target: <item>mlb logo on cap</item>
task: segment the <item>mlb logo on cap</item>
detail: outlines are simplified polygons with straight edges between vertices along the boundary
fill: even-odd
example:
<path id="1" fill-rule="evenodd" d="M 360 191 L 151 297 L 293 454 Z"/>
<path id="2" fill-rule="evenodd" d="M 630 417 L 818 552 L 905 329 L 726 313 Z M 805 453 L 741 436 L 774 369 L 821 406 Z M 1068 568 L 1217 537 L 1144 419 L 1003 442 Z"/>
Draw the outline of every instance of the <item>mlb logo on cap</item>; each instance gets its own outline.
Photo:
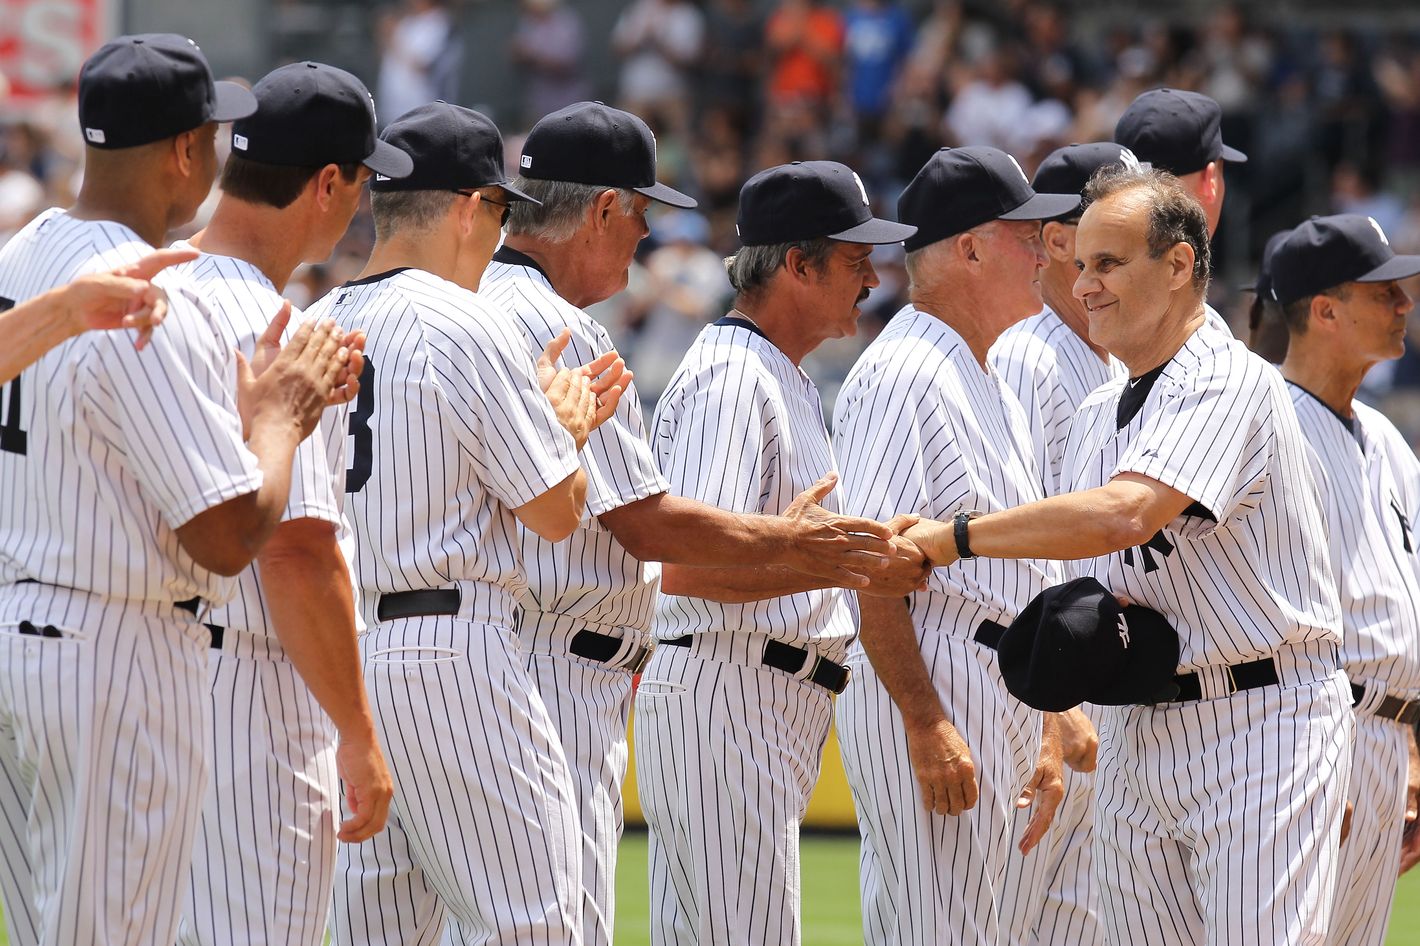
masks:
<path id="1" fill-rule="evenodd" d="M 88 141 L 95 144 L 101 144 L 105 143 L 106 137 L 103 129 L 91 128 L 85 128 L 85 136 Z"/>
<path id="2" fill-rule="evenodd" d="M 233 134 L 232 139 L 233 147 L 239 150 L 247 151 L 249 144 L 248 139 L 243 135 L 237 134 Z"/>

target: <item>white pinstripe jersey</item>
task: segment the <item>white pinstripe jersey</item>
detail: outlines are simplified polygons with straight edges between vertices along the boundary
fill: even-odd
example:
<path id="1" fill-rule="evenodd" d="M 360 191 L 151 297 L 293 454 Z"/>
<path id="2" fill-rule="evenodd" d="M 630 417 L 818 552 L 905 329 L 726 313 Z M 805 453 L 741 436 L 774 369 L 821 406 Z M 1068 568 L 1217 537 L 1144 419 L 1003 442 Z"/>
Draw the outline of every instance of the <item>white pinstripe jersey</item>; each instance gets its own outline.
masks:
<path id="1" fill-rule="evenodd" d="M 648 444 L 639 398 L 633 384 L 623 395 L 614 415 L 592 433 L 580 455 L 587 479 L 586 512 L 581 526 L 565 542 L 551 543 L 519 526 L 529 590 L 520 599 L 525 624 L 533 626 L 543 617 L 565 616 L 578 624 L 630 630 L 643 638 L 649 637 L 661 565 L 635 560 L 596 517 L 606 512 L 668 490 Z M 566 326 L 573 334 L 560 362 L 574 366 L 588 363 L 615 346 L 604 328 L 582 310 L 559 297 L 541 269 L 528 257 L 504 246 L 482 276 L 479 294 L 513 316 L 527 333 L 535 350 L 540 350 Z"/>
<path id="2" fill-rule="evenodd" d="M 199 290 L 206 299 L 226 343 L 252 359 L 257 341 L 283 303 L 282 297 L 264 274 L 248 261 L 205 253 L 195 261 L 174 267 L 176 273 Z M 340 525 L 341 516 L 336 491 L 343 488 L 343 470 L 334 470 L 326 454 L 324 440 L 319 436 L 310 436 L 299 445 L 293 458 L 290 493 L 281 521 L 312 518 Z M 237 577 L 237 592 L 229 604 L 210 610 L 206 622 L 270 636 L 274 634 L 268 615 L 255 561 Z M 294 310 L 290 325 L 300 325 L 302 316 Z M 175 247 L 186 248 L 187 244 L 181 240 Z M 292 334 L 289 327 L 283 342 Z"/>
<path id="3" fill-rule="evenodd" d="M 1420 562 L 1414 525 L 1420 515 L 1420 460 L 1388 418 L 1359 402 L 1352 402 L 1354 428 L 1305 389 L 1289 382 L 1288 387 L 1301 429 L 1313 449 L 1327 525 L 1328 545 L 1341 603 L 1343 664 L 1354 683 L 1379 683 L 1392 693 L 1420 696 Z"/>
<path id="4" fill-rule="evenodd" d="M 738 513 L 781 515 L 796 497 L 836 465 L 817 389 L 809 377 L 763 335 L 740 324 L 706 326 L 689 349 L 658 404 L 653 422 L 653 450 L 673 492 Z M 693 597 L 661 595 L 655 618 L 655 635 L 662 640 L 708 631 L 760 633 L 785 642 L 840 646 L 856 636 L 858 619 L 856 598 L 835 587 L 740 604 L 724 604 Z M 821 502 L 831 512 L 841 508 L 838 487 Z"/>
<path id="5" fill-rule="evenodd" d="M 205 299 L 179 279 L 165 272 L 156 280 L 169 294 L 169 315 L 143 352 L 135 351 L 131 332 L 87 332 L 56 347 L 4 388 L 4 447 L 0 456 L 0 584 L 27 578 L 120 599 L 172 602 L 199 596 L 217 604 L 231 597 L 236 582 L 203 569 L 182 549 L 174 530 L 206 510 L 259 489 L 262 479 L 255 457 L 245 448 L 235 402 L 235 362 Z M 53 208 L 37 217 L 0 250 L 0 298 L 20 302 L 85 274 L 132 263 L 153 250 L 130 229 L 114 222 L 83 221 Z"/>
<path id="6" fill-rule="evenodd" d="M 835 433 L 849 513 L 884 520 L 898 513 L 910 513 L 949 522 L 958 511 L 994 512 L 1043 498 L 1041 477 L 1023 408 L 993 367 L 983 370 L 962 338 L 943 321 L 909 305 L 898 313 L 858 359 L 838 395 L 835 411 Z M 1061 579 L 1057 562 L 978 558 L 932 572 L 927 590 L 909 595 L 909 611 L 916 627 L 970 639 L 984 619 L 1007 625 L 1032 598 Z"/>
<path id="7" fill-rule="evenodd" d="M 989 360 L 1020 401 L 1025 411 L 1042 465 L 1047 495 L 1058 493 L 1065 446 L 1071 419 L 1087 395 L 1103 384 L 1126 373 L 1122 364 L 1112 357 L 1102 360 L 1086 342 L 1048 306 L 1038 314 L 1008 328 L 991 348 Z"/>
<path id="8" fill-rule="evenodd" d="M 472 582 L 476 601 L 464 612 L 483 622 L 511 624 L 517 599 L 526 587 L 512 508 L 527 504 L 578 469 L 575 443 L 558 422 L 536 379 L 535 358 L 525 334 L 506 314 L 462 287 L 418 269 L 399 269 L 340 286 L 307 310 L 311 318 L 333 317 L 344 330 L 366 332 L 366 373 L 353 409 L 347 409 L 349 435 L 338 460 L 346 469 L 347 511 L 356 535 L 356 580 L 364 595 L 444 587 L 454 582 Z"/>
<path id="9" fill-rule="evenodd" d="M 1235 337 L 1229 325 L 1220 313 L 1210 305 L 1205 302 L 1204 307 L 1205 323 L 1210 326 L 1222 332 L 1229 338 Z"/>
<path id="10" fill-rule="evenodd" d="M 1115 593 L 1163 613 L 1179 634 L 1183 670 L 1257 660 L 1272 653 L 1280 644 L 1314 640 L 1339 641 L 1341 622 L 1336 588 L 1327 559 L 1319 494 L 1309 466 L 1308 451 L 1280 374 L 1240 342 L 1204 327 L 1192 334 L 1174 358 L 1161 367 L 1138 412 L 1121 428 L 1116 427 L 1117 408 L 1130 379 L 1119 378 L 1090 394 L 1074 417 L 1066 450 L 1064 486 L 1077 491 L 1101 486 L 1126 471 L 1152 478 L 1192 498 L 1197 503 L 1143 546 L 1071 564 L 1073 574 L 1093 576 Z"/>

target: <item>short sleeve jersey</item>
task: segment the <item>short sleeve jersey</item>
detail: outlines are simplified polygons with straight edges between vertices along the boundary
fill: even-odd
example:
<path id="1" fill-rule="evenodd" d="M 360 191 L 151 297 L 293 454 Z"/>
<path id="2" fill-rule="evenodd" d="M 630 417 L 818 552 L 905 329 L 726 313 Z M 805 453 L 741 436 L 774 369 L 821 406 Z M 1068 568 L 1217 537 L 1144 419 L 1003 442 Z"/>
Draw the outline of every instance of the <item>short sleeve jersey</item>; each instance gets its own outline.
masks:
<path id="1" fill-rule="evenodd" d="M 204 511 L 260 488 L 262 477 L 255 458 L 245 446 L 236 407 L 234 354 L 219 332 L 218 319 L 199 291 L 174 274 L 161 273 L 155 281 L 168 293 L 169 313 L 144 350 L 136 351 L 131 331 L 88 332 L 58 345 L 4 388 L 0 469 L 0 584 L 30 579 L 119 599 L 172 603 L 199 596 L 216 605 L 231 599 L 236 582 L 200 567 L 180 544 L 175 531 Z M 0 306 L 21 302 L 80 276 L 133 263 L 154 249 L 129 228 L 113 222 L 81 220 L 62 210 L 51 208 L 22 229 L 0 251 Z"/>

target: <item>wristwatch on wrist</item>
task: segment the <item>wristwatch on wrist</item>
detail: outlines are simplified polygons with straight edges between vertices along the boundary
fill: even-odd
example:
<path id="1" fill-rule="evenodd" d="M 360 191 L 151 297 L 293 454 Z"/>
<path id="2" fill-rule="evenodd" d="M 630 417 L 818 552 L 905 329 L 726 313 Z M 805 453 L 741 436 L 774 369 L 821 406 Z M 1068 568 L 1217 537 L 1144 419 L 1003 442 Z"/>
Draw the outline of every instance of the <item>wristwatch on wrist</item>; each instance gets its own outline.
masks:
<path id="1" fill-rule="evenodd" d="M 977 557 L 970 548 L 968 536 L 968 524 L 975 514 L 970 512 L 962 511 L 955 515 L 953 521 L 953 533 L 959 560 L 970 560 Z"/>

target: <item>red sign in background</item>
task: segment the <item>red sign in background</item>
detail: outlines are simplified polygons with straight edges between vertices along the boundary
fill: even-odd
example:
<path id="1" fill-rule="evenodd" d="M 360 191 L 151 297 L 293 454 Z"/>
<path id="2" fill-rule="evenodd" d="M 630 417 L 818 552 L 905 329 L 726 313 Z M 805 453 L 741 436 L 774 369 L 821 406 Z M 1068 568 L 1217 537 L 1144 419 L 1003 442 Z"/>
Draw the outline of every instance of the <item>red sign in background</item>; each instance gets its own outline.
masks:
<path id="1" fill-rule="evenodd" d="M 110 16 L 118 0 L 0 0 L 0 98 L 0 106 L 26 104 L 73 83 L 83 62 L 111 33 Z"/>

